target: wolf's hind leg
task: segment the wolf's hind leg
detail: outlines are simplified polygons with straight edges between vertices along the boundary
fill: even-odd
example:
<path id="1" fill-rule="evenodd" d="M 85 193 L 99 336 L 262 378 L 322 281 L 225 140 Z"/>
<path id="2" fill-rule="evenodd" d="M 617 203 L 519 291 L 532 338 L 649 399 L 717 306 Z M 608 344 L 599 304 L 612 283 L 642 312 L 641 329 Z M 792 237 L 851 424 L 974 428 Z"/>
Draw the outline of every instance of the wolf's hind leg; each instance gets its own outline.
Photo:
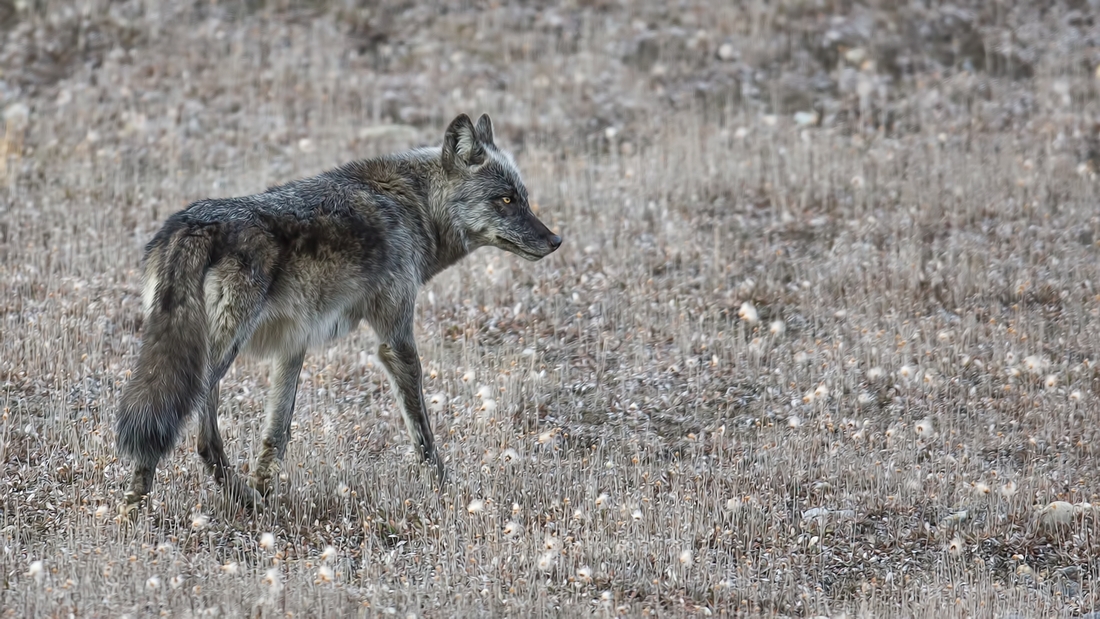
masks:
<path id="1" fill-rule="evenodd" d="M 203 404 L 197 443 L 197 450 L 205 465 L 207 472 L 212 475 L 216 483 L 222 487 L 231 500 L 245 508 L 252 509 L 260 507 L 261 497 L 254 492 L 233 470 L 225 453 L 222 439 L 218 427 L 217 411 L 219 400 L 219 382 L 235 356 L 235 353 L 226 358 L 218 373 L 211 376 L 211 386 Z"/>
<path id="2" fill-rule="evenodd" d="M 208 473 L 214 477 L 216 483 L 220 485 L 224 484 L 226 476 L 231 474 L 228 459 L 224 451 L 223 442 L 218 429 L 217 412 L 219 401 L 219 386 L 216 382 L 209 390 L 202 409 L 197 444 L 197 451 L 204 463 Z"/>
<path id="3" fill-rule="evenodd" d="M 219 384 L 243 346 L 254 332 L 262 306 L 262 297 L 266 282 L 257 278 L 240 264 L 232 263 L 221 266 L 208 284 L 206 291 L 210 324 L 210 356 L 215 362 L 208 378 L 208 390 L 203 404 L 197 448 L 207 470 L 233 501 L 249 509 L 259 508 L 261 497 L 245 484 L 230 466 L 218 427 Z"/>
<path id="4" fill-rule="evenodd" d="M 400 405 L 407 429 L 421 459 L 431 465 L 437 483 L 441 486 L 445 480 L 445 472 L 442 460 L 436 449 L 422 390 L 422 371 L 412 331 L 411 319 L 405 327 L 388 336 L 379 347 L 378 354 L 388 372 L 393 389 Z"/>
<path id="5" fill-rule="evenodd" d="M 271 392 L 267 403 L 261 450 L 253 467 L 250 482 L 251 487 L 266 496 L 271 490 L 270 484 L 275 472 L 277 461 L 283 458 L 290 435 L 290 427 L 298 386 L 299 375 L 304 361 L 305 350 L 285 354 L 276 359 L 273 367 Z"/>

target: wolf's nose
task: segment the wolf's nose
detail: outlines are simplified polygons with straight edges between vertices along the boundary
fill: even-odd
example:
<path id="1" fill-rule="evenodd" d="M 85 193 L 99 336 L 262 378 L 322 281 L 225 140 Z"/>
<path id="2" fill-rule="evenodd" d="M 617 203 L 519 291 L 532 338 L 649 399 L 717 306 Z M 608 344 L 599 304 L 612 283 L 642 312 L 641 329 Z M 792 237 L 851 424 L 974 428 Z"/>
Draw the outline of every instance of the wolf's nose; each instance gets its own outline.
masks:
<path id="1" fill-rule="evenodd" d="M 552 235 L 549 239 L 549 243 L 551 247 L 555 250 L 559 248 L 562 242 L 562 237 L 558 235 Z"/>

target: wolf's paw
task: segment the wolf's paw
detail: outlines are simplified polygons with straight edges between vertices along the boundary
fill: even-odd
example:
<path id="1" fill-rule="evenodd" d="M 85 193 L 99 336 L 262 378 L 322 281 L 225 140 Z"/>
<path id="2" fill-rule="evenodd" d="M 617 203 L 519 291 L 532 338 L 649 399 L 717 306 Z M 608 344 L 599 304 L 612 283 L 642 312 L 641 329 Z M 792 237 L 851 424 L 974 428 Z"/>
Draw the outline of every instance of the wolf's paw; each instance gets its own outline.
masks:
<path id="1" fill-rule="evenodd" d="M 237 476 L 233 476 L 224 484 L 224 491 L 227 498 L 240 507 L 253 512 L 262 512 L 264 507 L 264 498 L 262 494 L 253 488 L 242 478 Z"/>
<path id="2" fill-rule="evenodd" d="M 437 452 L 433 451 L 430 456 L 426 459 L 425 463 L 429 468 L 433 485 L 437 491 L 441 493 L 448 480 L 446 470 L 442 458 Z"/>
<path id="3" fill-rule="evenodd" d="M 258 465 L 254 468 L 248 480 L 249 486 L 266 498 L 273 494 L 275 485 L 274 481 L 279 469 L 278 461 L 273 461 L 265 467 Z"/>
<path id="4" fill-rule="evenodd" d="M 145 496 L 131 491 L 125 493 L 123 502 L 118 506 L 118 516 L 117 521 L 121 523 L 124 521 L 133 522 L 137 517 L 139 507 Z"/>

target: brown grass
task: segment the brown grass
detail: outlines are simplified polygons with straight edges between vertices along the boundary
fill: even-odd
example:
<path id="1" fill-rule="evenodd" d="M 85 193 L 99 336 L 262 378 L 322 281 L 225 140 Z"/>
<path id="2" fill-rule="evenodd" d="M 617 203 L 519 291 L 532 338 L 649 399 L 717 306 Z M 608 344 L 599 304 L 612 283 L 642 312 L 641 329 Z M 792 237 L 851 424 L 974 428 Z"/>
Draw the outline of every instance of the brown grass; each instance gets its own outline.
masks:
<path id="1" fill-rule="evenodd" d="M 726 615 L 904 617 L 1072 616 L 1098 608 L 1100 536 L 1098 485 L 1100 301 L 1096 60 L 1086 42 L 1097 30 L 1087 14 L 981 2 L 962 12 L 797 3 L 694 3 L 672 12 L 661 3 L 568 2 L 538 10 L 517 4 L 360 9 L 345 3 L 252 2 L 246 9 L 206 2 L 178 8 L 136 1 L 78 8 L 46 2 L 4 15 L 0 100 L 10 111 L 0 148 L 0 467 L 0 607 L 12 616 L 375 616 Z M 140 250 L 164 218 L 196 198 L 248 193 L 358 157 L 439 141 L 445 122 L 460 112 L 493 114 L 501 143 L 515 151 L 542 217 L 567 239 L 559 253 L 535 265 L 486 249 L 435 279 L 421 295 L 417 325 L 436 431 L 454 483 L 436 496 L 417 465 L 365 328 L 307 357 L 278 503 L 257 518 L 229 508 L 204 472 L 190 436 L 161 467 L 148 511 L 132 526 L 114 519 L 128 465 L 115 457 L 110 423 L 140 338 Z M 222 431 L 242 466 L 256 449 L 267 364 L 242 359 L 223 383 Z M 799 127 L 793 113 L 817 111 L 821 123 Z"/>

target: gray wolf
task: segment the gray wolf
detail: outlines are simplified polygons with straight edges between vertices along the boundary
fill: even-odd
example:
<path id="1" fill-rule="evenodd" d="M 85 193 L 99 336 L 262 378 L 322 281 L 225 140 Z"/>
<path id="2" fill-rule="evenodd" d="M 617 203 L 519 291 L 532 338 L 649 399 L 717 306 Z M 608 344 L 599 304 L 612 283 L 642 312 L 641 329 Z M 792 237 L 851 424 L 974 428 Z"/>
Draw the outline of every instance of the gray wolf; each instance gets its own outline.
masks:
<path id="1" fill-rule="evenodd" d="M 307 350 L 348 332 L 365 319 L 380 340 L 377 350 L 419 456 L 441 486 L 446 473 L 433 438 L 422 390 L 422 371 L 414 338 L 414 304 L 421 285 L 480 246 L 495 246 L 535 262 L 556 250 L 563 241 L 532 214 L 526 188 L 512 156 L 495 146 L 491 119 L 483 114 L 475 124 L 463 113 L 446 128 L 442 146 L 352 162 L 318 175 L 271 188 L 253 196 L 196 201 L 170 217 L 145 249 L 143 301 L 145 316 L 138 362 L 122 394 L 116 427 L 118 450 L 135 462 L 122 510 L 132 510 L 150 490 L 156 467 L 175 444 L 192 410 L 200 411 L 197 450 L 212 477 L 241 506 L 258 509 L 269 492 L 273 473 L 287 446 L 300 371 Z M 246 481 L 234 473 L 225 454 L 217 423 L 219 382 L 240 352 L 273 359 L 272 388 L 267 402 L 261 449 Z"/>

